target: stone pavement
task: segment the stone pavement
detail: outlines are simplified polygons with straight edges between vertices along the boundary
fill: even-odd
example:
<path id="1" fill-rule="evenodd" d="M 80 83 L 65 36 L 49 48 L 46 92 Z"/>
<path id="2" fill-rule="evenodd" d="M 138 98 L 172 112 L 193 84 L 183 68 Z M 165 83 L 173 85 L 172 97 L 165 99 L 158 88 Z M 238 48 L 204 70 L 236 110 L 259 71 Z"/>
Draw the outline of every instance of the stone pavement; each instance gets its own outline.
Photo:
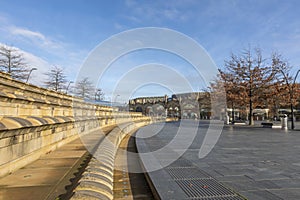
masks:
<path id="1" fill-rule="evenodd" d="M 13 173 L 0 179 L 0 200 L 16 200 L 39 199 L 54 199 L 61 194 L 65 193 L 64 186 L 71 184 L 64 182 L 65 185 L 60 185 L 62 181 L 66 178 L 68 180 L 73 176 L 72 171 L 74 174 L 77 166 L 83 162 L 82 157 L 86 154 L 86 150 L 79 139 L 76 140 L 42 157 L 36 161 L 30 164 L 25 167 L 20 169 Z M 74 170 L 71 169 L 75 168 Z"/>
<path id="2" fill-rule="evenodd" d="M 164 199 L 184 199 L 201 198 L 205 197 L 209 199 L 237 199 L 264 200 L 291 199 L 300 200 L 300 131 L 284 131 L 277 129 L 243 126 L 225 126 L 219 139 L 213 150 L 204 159 L 199 159 L 198 155 L 201 144 L 208 128 L 208 122 L 202 121 L 198 125 L 198 132 L 193 142 L 180 158 L 170 165 L 165 167 L 160 170 L 149 173 L 154 187 L 163 195 Z M 149 152 L 157 151 L 171 142 L 179 129 L 179 122 L 171 122 L 166 124 L 158 134 L 148 138 L 137 138 L 138 151 Z M 205 193 L 211 187 L 215 188 L 223 186 L 233 192 L 220 194 L 214 193 Z M 205 179 L 205 176 L 212 177 L 217 182 L 215 186 L 199 181 Z M 182 137 L 178 143 L 177 149 L 172 150 L 182 152 L 185 149 L 180 149 L 180 143 L 184 144 L 186 138 Z M 196 186 L 196 194 L 190 193 L 190 188 Z M 172 159 L 171 154 L 165 154 L 165 160 Z M 137 136 L 139 136 L 147 127 L 138 131 Z M 144 161 L 144 164 L 151 166 L 150 162 Z M 181 183 L 188 180 L 187 186 Z M 197 180 L 197 183 L 192 183 L 192 180 Z M 155 124 L 152 129 L 157 129 Z M 190 134 L 188 130 L 185 134 Z M 238 193 L 240 196 L 233 195 Z M 189 170 L 181 170 L 189 168 Z"/>
<path id="3" fill-rule="evenodd" d="M 254 200 L 267 199 L 273 200 L 280 199 L 300 199 L 300 131 L 286 131 L 263 128 L 239 127 L 229 127 L 224 128 L 221 138 L 215 148 L 204 160 L 194 159 L 191 152 L 187 152 L 185 157 L 194 161 L 198 167 L 211 174 L 218 180 L 232 188 L 249 199 L 256 199 Z"/>

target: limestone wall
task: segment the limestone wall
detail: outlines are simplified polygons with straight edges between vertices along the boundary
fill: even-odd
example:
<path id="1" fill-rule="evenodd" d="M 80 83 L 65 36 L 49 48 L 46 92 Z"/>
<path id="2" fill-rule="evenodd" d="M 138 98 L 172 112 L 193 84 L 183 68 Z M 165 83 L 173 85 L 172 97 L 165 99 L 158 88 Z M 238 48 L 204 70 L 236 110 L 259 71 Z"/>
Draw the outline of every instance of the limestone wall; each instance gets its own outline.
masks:
<path id="1" fill-rule="evenodd" d="M 81 135 L 87 134 L 93 131 L 98 130 L 105 126 L 133 121 L 149 121 L 150 119 L 138 113 L 126 113 L 118 112 L 115 108 L 87 103 L 81 99 L 35 86 L 11 79 L 7 74 L 0 72 L 0 167 L 0 177 L 12 172 L 20 168 L 37 159 L 42 155 L 54 150 L 60 146 L 69 142 L 77 138 Z"/>
<path id="2" fill-rule="evenodd" d="M 112 200 L 114 196 L 113 185 L 114 187 L 114 174 L 116 169 L 119 170 L 124 167 L 119 164 L 115 163 L 115 160 L 118 149 L 121 142 L 125 136 L 133 132 L 139 128 L 148 124 L 148 123 L 144 121 L 136 123 L 125 123 L 115 128 L 107 135 L 106 140 L 102 140 L 102 141 L 95 149 L 93 153 L 94 156 L 89 163 L 87 167 L 83 173 L 74 191 L 74 194 L 71 199 L 73 200 L 94 199 L 103 199 Z M 123 164 L 126 165 L 126 159 Z"/>

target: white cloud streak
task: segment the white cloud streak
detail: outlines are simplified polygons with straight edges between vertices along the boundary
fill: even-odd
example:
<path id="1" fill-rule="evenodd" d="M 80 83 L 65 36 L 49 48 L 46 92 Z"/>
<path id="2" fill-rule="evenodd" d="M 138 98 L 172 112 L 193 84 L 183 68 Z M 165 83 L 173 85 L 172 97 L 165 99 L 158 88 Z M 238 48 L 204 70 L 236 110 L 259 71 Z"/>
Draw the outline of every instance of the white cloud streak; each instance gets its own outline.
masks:
<path id="1" fill-rule="evenodd" d="M 169 2 L 168 4 L 162 3 L 154 3 L 152 2 L 148 4 L 147 3 L 143 4 L 142 4 L 133 0 L 128 0 L 124 2 L 126 3 L 125 4 L 131 11 L 131 15 L 124 17 L 135 23 L 144 21 L 141 19 L 147 20 L 151 20 L 151 22 L 161 23 L 163 20 L 180 21 L 185 21 L 189 19 L 189 15 L 186 13 L 181 12 L 178 7 L 172 6 L 170 6 Z"/>
<path id="2" fill-rule="evenodd" d="M 26 29 L 26 28 L 19 27 L 13 26 L 8 26 L 6 29 L 8 30 L 9 34 L 16 35 L 14 36 L 20 37 L 23 39 L 28 40 L 31 42 L 32 42 L 45 50 L 52 49 L 61 49 L 63 48 L 63 44 L 61 42 L 55 41 L 47 37 L 41 33 Z"/>
<path id="3" fill-rule="evenodd" d="M 0 46 L 4 46 L 12 48 L 21 54 L 22 54 L 23 57 L 29 69 L 33 68 L 37 68 L 37 70 L 32 73 L 29 80 L 29 83 L 32 83 L 36 85 L 42 86 L 45 79 L 46 78 L 44 74 L 46 72 L 50 69 L 52 65 L 50 63 L 43 59 L 37 56 L 30 53 L 19 48 L 10 46 L 0 43 Z"/>
<path id="4" fill-rule="evenodd" d="M 38 32 L 31 31 L 26 29 L 15 27 L 10 27 L 9 29 L 11 33 L 15 35 L 20 35 L 28 38 L 37 39 L 35 38 L 42 40 L 44 40 L 45 42 L 46 39 L 44 35 Z"/>
<path id="5" fill-rule="evenodd" d="M 32 74 L 37 76 L 31 79 L 35 84 L 41 85 L 41 83 L 44 79 L 43 73 L 45 73 L 51 66 L 56 65 L 61 67 L 65 69 L 66 74 L 70 79 L 74 78 L 86 55 L 88 55 L 88 51 L 84 49 L 75 47 L 74 44 L 69 44 L 43 33 L 39 31 L 32 30 L 26 27 L 16 26 L 15 24 L 11 23 L 9 19 L 0 15 L 0 44 L 3 43 L 10 46 L 16 46 L 22 52 L 28 63 L 28 65 L 38 68 L 39 69 Z"/>

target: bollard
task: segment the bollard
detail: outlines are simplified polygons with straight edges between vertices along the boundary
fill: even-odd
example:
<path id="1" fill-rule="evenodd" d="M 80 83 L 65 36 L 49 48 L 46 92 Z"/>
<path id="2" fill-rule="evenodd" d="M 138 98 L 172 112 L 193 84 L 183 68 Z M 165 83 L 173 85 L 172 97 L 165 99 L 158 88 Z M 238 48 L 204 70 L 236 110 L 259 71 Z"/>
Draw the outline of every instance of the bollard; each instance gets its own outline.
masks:
<path id="1" fill-rule="evenodd" d="M 225 121 L 226 125 L 229 125 L 229 116 L 227 115 L 225 115 Z"/>
<path id="2" fill-rule="evenodd" d="M 286 114 L 284 114 L 281 118 L 281 129 L 283 130 L 287 130 L 288 129 L 287 120 L 288 119 Z"/>

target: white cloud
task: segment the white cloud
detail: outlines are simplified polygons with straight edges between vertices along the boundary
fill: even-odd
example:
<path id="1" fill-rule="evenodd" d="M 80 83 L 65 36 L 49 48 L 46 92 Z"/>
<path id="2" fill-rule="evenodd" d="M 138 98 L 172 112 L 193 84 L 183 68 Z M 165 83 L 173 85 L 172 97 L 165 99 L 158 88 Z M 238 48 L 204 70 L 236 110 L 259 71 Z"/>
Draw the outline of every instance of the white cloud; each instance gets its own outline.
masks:
<path id="1" fill-rule="evenodd" d="M 26 28 L 19 27 L 13 26 L 8 26 L 7 29 L 8 30 L 10 34 L 21 37 L 22 38 L 27 40 L 31 40 L 29 41 L 32 42 L 45 50 L 50 49 L 58 49 L 63 48 L 63 44 L 61 42 L 55 41 L 47 37 L 41 33 L 26 29 Z"/>
<path id="2" fill-rule="evenodd" d="M 45 36 L 42 34 L 41 33 L 32 31 L 25 29 L 17 27 L 10 27 L 9 29 L 12 34 L 19 35 L 33 39 L 37 39 L 46 40 Z"/>
<path id="3" fill-rule="evenodd" d="M 115 24 L 114 22 L 114 27 L 118 30 L 122 30 L 126 28 L 127 27 L 121 24 L 116 22 Z"/>
<path id="4" fill-rule="evenodd" d="M 29 80 L 29 83 L 32 83 L 36 85 L 42 86 L 44 81 L 45 81 L 45 77 L 44 73 L 48 71 L 51 67 L 52 65 L 45 60 L 39 57 L 28 52 L 23 50 L 16 47 L 9 46 L 4 44 L 0 43 L 1 47 L 3 44 L 3 46 L 10 47 L 21 53 L 24 58 L 27 65 L 28 65 L 29 69 L 33 68 L 37 68 L 37 70 L 33 72 L 32 73 Z"/>
<path id="5" fill-rule="evenodd" d="M 176 6 L 175 4 L 171 7 L 169 3 L 163 3 L 159 2 L 153 3 L 154 2 L 148 3 L 146 3 L 142 4 L 133 0 L 126 0 L 125 5 L 130 9 L 132 14 L 128 16 L 126 16 L 126 18 L 136 23 L 137 22 L 142 22 L 141 18 L 142 19 L 151 20 L 151 22 L 161 23 L 165 18 L 165 20 L 178 21 L 185 21 L 190 18 L 189 17 L 188 13 L 181 12 L 180 7 L 181 6 Z"/>
<path id="6" fill-rule="evenodd" d="M 26 27 L 18 26 L 10 22 L 9 18 L 8 18 L 0 14 L 0 43 L 6 44 L 12 46 L 18 47 L 18 51 L 22 52 L 30 67 L 35 67 L 39 69 L 33 72 L 30 78 L 30 82 L 40 85 L 44 80 L 44 74 L 51 66 L 56 65 L 65 69 L 65 73 L 68 79 L 74 79 L 84 59 L 88 54 L 88 50 L 82 48 L 78 48 L 75 44 L 66 43 L 56 38 L 52 35 L 46 34 L 42 32 L 33 30 Z"/>
<path id="7" fill-rule="evenodd" d="M 29 29 L 26 27 L 18 26 L 10 22 L 9 18 L 5 17 L 0 14 L 0 29 L 1 43 L 5 42 L 5 43 L 9 42 L 9 44 L 17 44 L 17 46 L 24 46 L 21 44 L 24 44 L 28 46 L 32 46 L 32 50 L 33 49 L 39 48 L 39 52 L 41 50 L 50 53 L 54 55 L 57 55 L 62 52 L 65 51 L 67 44 L 64 43 L 40 32 Z"/>
<path id="8" fill-rule="evenodd" d="M 126 0 L 125 3 L 126 6 L 131 7 L 136 5 L 137 3 L 133 0 Z"/>
<path id="9" fill-rule="evenodd" d="M 174 19 L 178 14 L 178 11 L 175 9 L 168 9 L 163 11 L 164 15 L 165 16 L 170 19 Z"/>

